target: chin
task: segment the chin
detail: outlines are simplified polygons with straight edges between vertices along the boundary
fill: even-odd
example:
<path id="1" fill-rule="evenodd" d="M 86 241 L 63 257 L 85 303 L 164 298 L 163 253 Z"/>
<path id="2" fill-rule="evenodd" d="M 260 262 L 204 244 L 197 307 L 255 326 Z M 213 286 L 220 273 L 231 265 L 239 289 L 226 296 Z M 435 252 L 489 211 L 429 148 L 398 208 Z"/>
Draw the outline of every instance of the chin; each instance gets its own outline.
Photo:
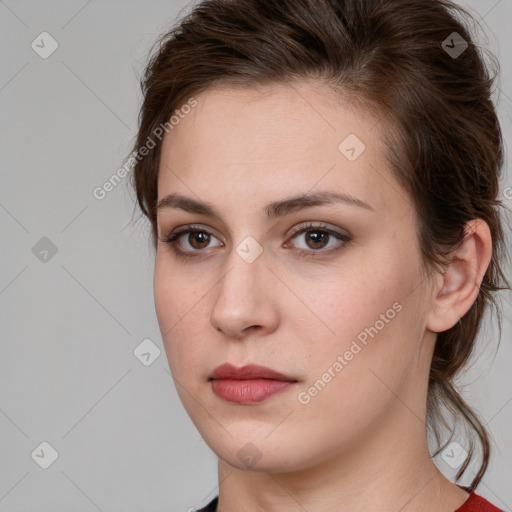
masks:
<path id="1" fill-rule="evenodd" d="M 315 463 L 303 449 L 298 450 L 297 446 L 301 444 L 283 430 L 280 437 L 274 431 L 269 437 L 268 433 L 273 430 L 267 426 L 261 436 L 253 435 L 247 435 L 247 429 L 242 429 L 239 435 L 231 429 L 227 428 L 232 437 L 222 429 L 223 434 L 210 432 L 209 436 L 203 434 L 203 438 L 210 448 L 218 457 L 229 465 L 239 470 L 278 473 L 303 470 Z"/>

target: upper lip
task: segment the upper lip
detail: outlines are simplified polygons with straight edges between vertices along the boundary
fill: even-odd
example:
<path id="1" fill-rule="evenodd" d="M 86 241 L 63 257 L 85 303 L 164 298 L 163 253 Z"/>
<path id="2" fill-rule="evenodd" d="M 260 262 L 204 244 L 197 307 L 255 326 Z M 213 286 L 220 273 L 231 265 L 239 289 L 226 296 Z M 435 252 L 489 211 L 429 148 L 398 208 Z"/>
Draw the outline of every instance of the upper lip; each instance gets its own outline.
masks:
<path id="1" fill-rule="evenodd" d="M 213 370 L 210 375 L 208 380 L 227 379 L 236 379 L 241 380 L 260 379 L 264 378 L 285 381 L 295 381 L 295 379 L 278 372 L 270 368 L 258 365 L 251 364 L 238 368 L 229 363 L 224 363 Z"/>

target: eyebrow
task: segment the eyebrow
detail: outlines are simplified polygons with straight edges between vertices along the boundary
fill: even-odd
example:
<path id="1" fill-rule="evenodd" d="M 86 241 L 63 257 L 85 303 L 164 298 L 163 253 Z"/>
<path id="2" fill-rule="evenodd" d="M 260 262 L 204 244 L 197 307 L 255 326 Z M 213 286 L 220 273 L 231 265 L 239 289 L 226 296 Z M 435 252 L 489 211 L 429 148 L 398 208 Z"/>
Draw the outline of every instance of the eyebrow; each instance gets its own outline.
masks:
<path id="1" fill-rule="evenodd" d="M 261 211 L 270 219 L 282 217 L 302 209 L 317 206 L 329 205 L 341 202 L 342 203 L 374 211 L 373 207 L 362 200 L 345 193 L 327 191 L 318 192 L 311 194 L 301 195 L 270 203 Z M 156 212 L 169 208 L 181 209 L 190 213 L 198 214 L 222 219 L 221 215 L 214 206 L 209 203 L 200 201 L 184 196 L 177 194 L 169 194 L 158 201 L 155 208 Z"/>

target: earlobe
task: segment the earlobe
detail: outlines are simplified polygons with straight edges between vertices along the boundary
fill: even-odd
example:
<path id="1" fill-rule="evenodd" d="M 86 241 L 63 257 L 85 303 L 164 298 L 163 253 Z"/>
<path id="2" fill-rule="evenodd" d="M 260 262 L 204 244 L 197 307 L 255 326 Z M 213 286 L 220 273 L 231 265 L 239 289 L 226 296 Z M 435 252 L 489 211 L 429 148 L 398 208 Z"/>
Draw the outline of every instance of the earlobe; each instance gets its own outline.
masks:
<path id="1" fill-rule="evenodd" d="M 488 224 L 481 219 L 473 219 L 466 224 L 465 236 L 459 247 L 450 254 L 450 262 L 438 281 L 441 285 L 436 288 L 432 308 L 428 316 L 426 328 L 434 332 L 443 332 L 454 326 L 458 321 L 470 308 L 478 296 L 483 278 L 491 261 L 492 253 L 492 238 Z"/>

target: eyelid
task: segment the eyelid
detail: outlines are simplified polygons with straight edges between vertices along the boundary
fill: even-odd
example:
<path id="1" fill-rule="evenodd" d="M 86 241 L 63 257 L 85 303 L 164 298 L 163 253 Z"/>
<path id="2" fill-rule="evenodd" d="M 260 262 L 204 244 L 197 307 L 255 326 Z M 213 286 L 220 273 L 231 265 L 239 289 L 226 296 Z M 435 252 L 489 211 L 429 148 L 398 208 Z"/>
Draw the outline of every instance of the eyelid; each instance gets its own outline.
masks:
<path id="1" fill-rule="evenodd" d="M 332 234 L 343 236 L 347 238 L 352 238 L 345 230 L 341 230 L 341 228 L 337 227 L 321 221 L 309 221 L 300 224 L 294 227 L 291 232 L 290 237 L 292 237 L 298 233 L 302 232 L 308 228 L 311 230 L 316 229 L 320 230 L 324 230 Z"/>
<path id="2" fill-rule="evenodd" d="M 289 239 L 295 238 L 299 235 L 312 231 L 316 231 L 325 232 L 329 234 L 331 238 L 335 238 L 339 243 L 337 246 L 328 248 L 322 248 L 318 250 L 296 248 L 296 252 L 300 255 L 303 255 L 311 257 L 326 257 L 342 249 L 353 240 L 352 235 L 340 231 L 340 228 L 330 228 L 328 224 L 320 221 L 309 221 L 304 224 L 295 227 Z M 287 243 L 285 247 L 289 246 Z"/>
<path id="3" fill-rule="evenodd" d="M 203 232 L 208 234 L 214 237 L 219 240 L 223 244 L 222 240 L 215 234 L 212 228 L 197 224 L 190 224 L 176 227 L 172 232 L 160 239 L 164 243 L 166 243 L 172 246 L 177 245 L 176 243 L 180 237 L 187 233 L 194 232 Z M 195 252 L 199 253 L 205 251 L 192 251 L 186 250 L 180 252 L 187 253 Z"/>
<path id="4" fill-rule="evenodd" d="M 344 234 L 339 232 L 340 228 L 321 221 L 307 221 L 293 227 L 289 237 L 293 236 L 305 228 L 330 230 L 338 234 L 342 235 Z M 216 230 L 208 226 L 200 224 L 185 224 L 174 229 L 167 237 L 173 234 L 183 233 L 189 230 L 191 231 L 195 230 L 199 231 L 201 230 L 214 235 L 219 239 L 221 238 L 214 233 Z M 346 238 L 351 238 L 351 235 L 345 230 L 344 230 Z"/>
<path id="5" fill-rule="evenodd" d="M 184 224 L 186 225 L 179 226 L 174 229 L 168 234 L 162 237 L 162 241 L 164 241 L 171 237 L 181 235 L 190 231 L 205 232 L 216 237 L 217 239 L 221 240 L 221 238 L 216 234 L 216 230 L 210 227 L 211 226 L 207 226 L 200 224 Z"/>
<path id="6" fill-rule="evenodd" d="M 294 227 L 287 240 L 291 239 L 305 232 L 317 230 L 326 232 L 331 236 L 342 242 L 341 246 L 336 247 L 324 250 L 304 249 L 297 248 L 296 252 L 300 254 L 309 255 L 314 257 L 325 256 L 340 249 L 352 240 L 352 235 L 341 231 L 341 228 L 336 227 L 330 228 L 328 223 L 320 221 L 308 221 Z M 204 232 L 213 236 L 223 243 L 215 233 L 213 229 L 199 224 L 187 224 L 179 227 L 175 229 L 168 235 L 164 237 L 161 241 L 171 246 L 175 253 L 180 256 L 187 257 L 200 257 L 204 254 L 208 254 L 208 249 L 195 250 L 195 251 L 179 249 L 177 242 L 181 236 L 187 233 L 194 232 Z"/>

